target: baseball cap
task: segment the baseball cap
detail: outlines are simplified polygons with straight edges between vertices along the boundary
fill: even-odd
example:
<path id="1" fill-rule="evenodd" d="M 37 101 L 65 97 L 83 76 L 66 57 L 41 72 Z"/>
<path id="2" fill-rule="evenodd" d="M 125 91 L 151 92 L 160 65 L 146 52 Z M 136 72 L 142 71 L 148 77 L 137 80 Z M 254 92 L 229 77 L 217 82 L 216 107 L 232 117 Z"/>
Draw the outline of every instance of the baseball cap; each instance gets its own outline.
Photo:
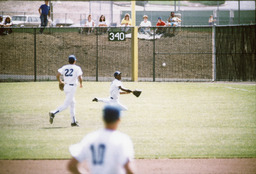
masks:
<path id="1" fill-rule="evenodd" d="M 104 107 L 103 112 L 103 118 L 106 123 L 112 123 L 116 121 L 120 118 L 120 109 L 121 111 L 120 107 L 113 105 L 108 105 Z"/>
<path id="2" fill-rule="evenodd" d="M 74 59 L 76 61 L 77 60 L 75 56 L 74 55 L 70 55 L 69 57 L 69 61 L 70 59 Z"/>
<path id="3" fill-rule="evenodd" d="M 158 19 L 163 19 L 160 17 L 158 17 Z"/>
<path id="4" fill-rule="evenodd" d="M 114 77 L 121 74 L 121 72 L 120 71 L 116 71 L 114 74 Z"/>

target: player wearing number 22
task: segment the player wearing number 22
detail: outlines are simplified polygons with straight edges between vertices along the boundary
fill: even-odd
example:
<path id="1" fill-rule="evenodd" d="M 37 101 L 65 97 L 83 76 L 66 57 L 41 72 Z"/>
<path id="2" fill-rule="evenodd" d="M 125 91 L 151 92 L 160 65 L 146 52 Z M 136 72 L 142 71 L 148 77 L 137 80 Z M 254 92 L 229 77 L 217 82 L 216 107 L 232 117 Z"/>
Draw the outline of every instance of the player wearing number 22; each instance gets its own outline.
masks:
<path id="1" fill-rule="evenodd" d="M 69 150 L 71 154 L 72 158 L 68 163 L 68 169 L 73 173 L 81 173 L 78 169 L 78 164 L 84 161 L 88 164 L 89 168 L 91 174 L 133 174 L 133 169 L 131 163 L 134 156 L 134 151 L 132 142 L 129 136 L 117 130 L 117 128 L 120 122 L 120 107 L 112 105 L 106 105 L 103 110 L 103 119 L 105 128 L 88 134 L 84 137 L 80 143 L 76 144 L 70 146 Z"/>
<path id="2" fill-rule="evenodd" d="M 71 122 L 71 126 L 79 126 L 76 120 L 75 115 L 75 94 L 77 86 L 78 81 L 79 79 L 80 87 L 81 88 L 83 87 L 82 82 L 82 74 L 83 74 L 81 69 L 79 66 L 75 65 L 77 59 L 76 58 L 74 55 L 70 55 L 68 59 L 69 63 L 68 65 L 64 65 L 62 68 L 58 69 L 58 73 L 57 76 L 56 76 L 60 84 L 61 83 L 65 83 L 64 90 L 66 97 L 63 105 L 59 106 L 58 108 L 53 111 L 49 112 L 50 120 L 51 125 L 53 122 L 53 120 L 56 114 L 64 110 L 68 107 L 70 106 L 70 112 Z M 64 82 L 61 80 L 61 76 L 65 77 L 64 78 Z"/>

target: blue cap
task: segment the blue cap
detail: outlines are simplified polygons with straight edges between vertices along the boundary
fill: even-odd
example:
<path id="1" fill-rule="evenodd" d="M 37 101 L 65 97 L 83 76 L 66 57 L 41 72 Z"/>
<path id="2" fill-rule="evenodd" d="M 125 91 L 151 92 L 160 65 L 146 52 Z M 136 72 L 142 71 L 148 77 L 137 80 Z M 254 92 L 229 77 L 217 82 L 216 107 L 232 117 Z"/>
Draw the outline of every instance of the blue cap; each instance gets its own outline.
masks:
<path id="1" fill-rule="evenodd" d="M 121 72 L 120 71 L 116 71 L 114 74 L 114 77 L 121 74 Z"/>
<path id="2" fill-rule="evenodd" d="M 77 60 L 75 56 L 76 55 L 70 55 L 69 57 L 69 61 L 70 59 L 74 59 L 76 61 Z"/>
<path id="3" fill-rule="evenodd" d="M 158 16 L 158 20 L 163 18 L 159 17 Z"/>
<path id="4" fill-rule="evenodd" d="M 113 105 L 108 105 L 104 107 L 103 112 L 103 118 L 106 123 L 112 123 L 116 121 L 120 118 L 120 107 Z"/>

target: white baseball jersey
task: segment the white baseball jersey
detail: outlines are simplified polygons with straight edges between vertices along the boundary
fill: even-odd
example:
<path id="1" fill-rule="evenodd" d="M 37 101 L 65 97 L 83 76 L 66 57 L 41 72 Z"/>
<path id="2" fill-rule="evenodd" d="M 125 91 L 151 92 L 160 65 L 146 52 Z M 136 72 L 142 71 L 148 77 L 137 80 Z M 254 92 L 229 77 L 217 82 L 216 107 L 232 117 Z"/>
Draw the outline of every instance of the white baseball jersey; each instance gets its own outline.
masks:
<path id="1" fill-rule="evenodd" d="M 74 158 L 80 162 L 87 161 L 89 165 L 90 173 L 95 174 L 125 174 L 124 166 L 127 162 L 132 160 L 134 156 L 134 152 L 132 142 L 128 135 L 125 134 L 118 131 L 102 129 L 95 132 L 93 132 L 84 137 L 84 138 L 81 142 L 77 144 L 71 145 L 69 149 L 71 154 Z"/>
<path id="2" fill-rule="evenodd" d="M 116 79 L 112 81 L 110 88 L 110 97 L 111 97 L 115 100 L 119 99 L 120 94 L 120 90 L 119 87 L 121 86 L 123 88 L 122 82 L 120 80 Z"/>
<path id="3" fill-rule="evenodd" d="M 78 82 L 78 76 L 82 75 L 83 73 L 80 67 L 74 64 L 67 64 L 69 65 L 64 65 L 62 68 L 58 69 L 58 72 L 62 74 L 64 76 L 64 80 L 65 84 L 75 84 L 75 86 Z"/>

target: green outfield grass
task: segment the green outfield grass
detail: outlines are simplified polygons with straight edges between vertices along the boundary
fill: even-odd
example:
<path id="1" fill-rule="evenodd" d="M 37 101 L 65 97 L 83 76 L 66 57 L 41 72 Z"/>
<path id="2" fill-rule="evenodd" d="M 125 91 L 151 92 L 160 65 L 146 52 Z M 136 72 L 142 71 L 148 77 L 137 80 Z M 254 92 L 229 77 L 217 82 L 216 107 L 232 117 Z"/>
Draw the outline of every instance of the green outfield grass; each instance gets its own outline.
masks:
<path id="1" fill-rule="evenodd" d="M 120 101 L 130 109 L 123 114 L 120 130 L 130 135 L 134 143 L 136 158 L 223 158 L 256 157 L 256 84 L 222 83 L 180 83 L 124 82 L 124 86 L 133 89 L 142 89 L 143 92 L 140 98 L 130 95 L 122 95 Z M 70 157 L 68 150 L 69 145 L 76 143 L 82 139 L 85 134 L 98 129 L 102 127 L 101 115 L 103 103 L 95 103 L 91 102 L 93 97 L 107 97 L 110 83 L 108 82 L 84 82 L 84 88 L 77 90 L 76 99 L 77 119 L 81 125 L 78 129 L 70 127 L 70 121 L 69 110 L 66 110 L 56 116 L 53 125 L 49 125 L 48 112 L 61 105 L 65 97 L 63 92 L 59 91 L 57 82 L 28 82 L 26 83 L 0 83 L 0 148 L 0 159 L 66 159 Z"/>

